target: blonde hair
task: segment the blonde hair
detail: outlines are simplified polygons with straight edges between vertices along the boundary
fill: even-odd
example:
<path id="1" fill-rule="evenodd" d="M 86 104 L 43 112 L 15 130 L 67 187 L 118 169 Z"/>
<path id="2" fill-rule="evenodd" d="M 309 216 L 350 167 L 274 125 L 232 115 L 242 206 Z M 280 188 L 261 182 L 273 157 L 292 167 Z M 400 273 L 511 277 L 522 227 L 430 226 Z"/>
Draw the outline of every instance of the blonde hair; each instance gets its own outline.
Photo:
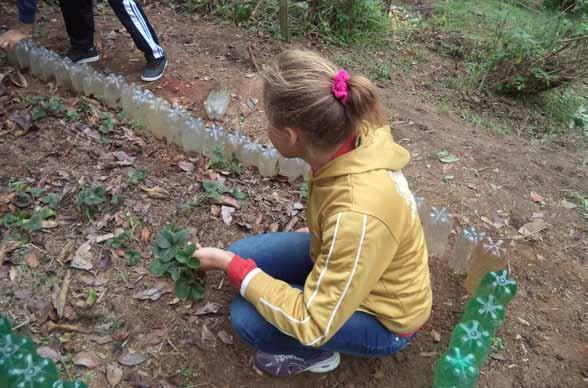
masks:
<path id="1" fill-rule="evenodd" d="M 340 144 L 354 132 L 358 131 L 363 124 L 382 125 L 387 121 L 376 88 L 371 81 L 360 75 L 352 74 L 347 82 L 349 99 L 345 105 L 332 94 L 333 77 L 342 69 L 313 51 L 287 50 L 280 54 L 263 72 L 264 81 L 264 102 L 266 113 L 271 125 L 278 129 L 297 128 L 309 135 L 314 144 L 324 147 Z"/>

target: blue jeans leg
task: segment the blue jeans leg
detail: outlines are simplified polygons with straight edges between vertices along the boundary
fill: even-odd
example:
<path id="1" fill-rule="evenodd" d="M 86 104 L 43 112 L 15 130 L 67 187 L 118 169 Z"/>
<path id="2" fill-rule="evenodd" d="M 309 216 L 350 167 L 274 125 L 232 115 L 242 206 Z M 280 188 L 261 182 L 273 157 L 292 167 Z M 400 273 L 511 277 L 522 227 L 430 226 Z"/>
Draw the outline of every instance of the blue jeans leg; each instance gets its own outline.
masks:
<path id="1" fill-rule="evenodd" d="M 228 249 L 242 257 L 254 259 L 259 267 L 271 276 L 289 283 L 301 289 L 313 265 L 309 255 L 309 235 L 305 233 L 276 233 L 256 236 L 236 242 Z M 398 337 L 382 325 L 375 317 L 363 312 L 356 312 L 330 340 L 320 348 L 358 356 L 385 356 L 401 350 L 409 344 L 412 338 Z M 231 321 L 234 328 L 241 338 L 255 348 L 272 354 L 293 354 L 307 359 L 317 353 L 317 348 L 306 347 L 296 339 L 281 332 L 261 316 L 254 306 L 238 295 L 231 304 Z"/>

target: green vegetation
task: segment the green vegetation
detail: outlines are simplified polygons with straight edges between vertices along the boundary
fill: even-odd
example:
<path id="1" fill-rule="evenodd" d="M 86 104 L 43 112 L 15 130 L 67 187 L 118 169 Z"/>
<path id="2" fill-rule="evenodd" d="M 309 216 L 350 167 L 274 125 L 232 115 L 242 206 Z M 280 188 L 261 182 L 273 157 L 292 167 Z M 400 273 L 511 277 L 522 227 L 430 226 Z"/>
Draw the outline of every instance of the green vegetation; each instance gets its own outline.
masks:
<path id="1" fill-rule="evenodd" d="M 215 146 L 212 151 L 212 155 L 208 163 L 208 168 L 211 168 L 219 170 L 226 171 L 230 172 L 231 174 L 238 175 L 242 174 L 243 170 L 243 166 L 238 159 L 234 155 L 229 161 L 225 155 L 224 148 L 221 146 Z"/>
<path id="2" fill-rule="evenodd" d="M 335 44 L 344 45 L 381 40 L 387 36 L 390 30 L 386 10 L 387 1 L 379 0 L 333 0 L 331 1 L 289 1 L 289 27 L 291 35 L 318 37 Z M 213 2 L 206 0 L 184 0 L 183 5 L 187 12 L 213 14 L 242 26 L 259 28 L 268 32 L 277 37 L 280 30 L 278 22 L 279 0 L 268 0 L 264 1 L 250 0 L 241 1 L 233 0 L 221 0 Z"/>
<path id="3" fill-rule="evenodd" d="M 246 194 L 238 189 L 231 189 L 227 187 L 221 183 L 217 181 L 203 180 L 202 185 L 206 196 L 209 200 L 213 200 L 217 201 L 220 200 L 223 193 L 227 193 L 231 195 L 236 199 L 241 202 L 247 198 Z"/>
<path id="4" fill-rule="evenodd" d="M 188 233 L 187 229 L 178 229 L 173 226 L 167 226 L 157 234 L 153 248 L 154 259 L 150 262 L 149 267 L 150 272 L 155 276 L 159 277 L 168 275 L 175 283 L 175 290 L 176 296 L 180 299 L 198 300 L 204 297 L 204 288 L 202 282 L 197 273 L 200 267 L 200 261 L 193 255 L 196 249 L 195 245 L 191 243 L 187 243 Z"/>

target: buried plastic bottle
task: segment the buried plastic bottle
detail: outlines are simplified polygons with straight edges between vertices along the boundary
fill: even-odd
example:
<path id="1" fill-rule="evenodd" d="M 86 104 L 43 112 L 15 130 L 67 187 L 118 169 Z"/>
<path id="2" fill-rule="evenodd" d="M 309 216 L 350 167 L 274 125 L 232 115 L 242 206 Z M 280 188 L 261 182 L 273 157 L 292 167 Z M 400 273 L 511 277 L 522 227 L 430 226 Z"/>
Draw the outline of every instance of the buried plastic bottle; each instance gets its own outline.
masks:
<path id="1" fill-rule="evenodd" d="M 73 90 L 73 87 L 71 77 L 71 71 L 73 63 L 69 58 L 65 58 L 58 62 L 55 67 L 55 74 L 56 84 L 61 87 L 67 90 Z"/>
<path id="2" fill-rule="evenodd" d="M 12 333 L 11 332 L 11 325 L 9 321 L 5 318 L 1 316 L 0 317 L 0 335 L 4 335 Z"/>
<path id="3" fill-rule="evenodd" d="M 429 254 L 433 256 L 438 255 L 442 255 L 445 251 L 448 244 L 448 238 L 453 226 L 453 221 L 447 209 L 444 207 L 439 208 L 435 207 L 431 207 L 428 214 L 427 227 L 425 230 L 425 237 Z"/>
<path id="4" fill-rule="evenodd" d="M 479 369 L 476 365 L 476 360 L 474 355 L 470 353 L 464 353 L 461 348 L 451 347 L 447 352 L 443 354 L 436 364 L 434 382 L 433 388 L 442 388 L 453 387 L 466 388 L 475 387 L 479 373 Z"/>
<path id="5" fill-rule="evenodd" d="M 465 227 L 460 233 L 457 239 L 453 253 L 449 258 L 449 267 L 456 273 L 462 274 L 467 272 L 470 259 L 475 249 L 487 235 L 484 231 L 477 231 L 475 227 Z"/>
<path id="6" fill-rule="evenodd" d="M 30 56 L 32 44 L 29 40 L 25 40 L 18 43 L 15 48 L 15 53 L 19 68 L 22 70 L 30 68 Z"/>
<path id="7" fill-rule="evenodd" d="M 183 131 L 181 135 L 181 142 L 182 147 L 185 152 L 196 152 L 201 153 L 203 145 L 203 139 L 204 125 L 201 119 L 197 118 L 189 118 L 186 122 L 186 127 Z"/>
<path id="8" fill-rule="evenodd" d="M 38 76 L 42 81 L 48 81 L 54 78 L 55 66 L 59 58 L 59 56 L 51 51 L 47 51 L 45 55 L 42 56 L 39 63 L 40 69 Z"/>
<path id="9" fill-rule="evenodd" d="M 122 91 L 126 86 L 122 78 L 118 76 L 112 74 L 107 77 L 105 81 L 104 92 L 104 101 L 108 106 L 112 108 L 116 108 L 120 106 L 120 102 Z"/>
<path id="10" fill-rule="evenodd" d="M 279 175 L 285 176 L 291 180 L 297 179 L 299 177 L 305 175 L 308 170 L 308 166 L 302 159 L 296 158 L 288 158 L 288 159 L 280 157 L 278 164 L 278 171 Z"/>
<path id="11" fill-rule="evenodd" d="M 167 129 L 166 138 L 168 142 L 174 144 L 181 145 L 182 134 L 186 127 L 186 124 L 190 116 L 186 111 L 180 108 L 176 107 L 171 109 L 167 114 L 166 123 Z"/>
<path id="12" fill-rule="evenodd" d="M 212 123 L 210 130 L 210 149 L 220 149 L 224 150 L 225 146 L 226 139 L 226 135 L 225 131 L 223 127 Z"/>
<path id="13" fill-rule="evenodd" d="M 481 327 L 480 323 L 476 320 L 467 321 L 459 323 L 452 332 L 450 347 L 455 347 L 460 349 L 465 354 L 473 354 L 476 360 L 476 364 L 479 368 L 484 363 L 490 347 L 491 337 L 490 332 Z"/>
<path id="14" fill-rule="evenodd" d="M 83 81 L 87 73 L 88 65 L 85 64 L 79 65 L 74 64 L 70 69 L 70 76 L 72 84 L 72 89 L 78 94 L 83 94 Z"/>
<path id="15" fill-rule="evenodd" d="M 415 201 L 417 209 L 417 212 L 419 216 L 423 230 L 426 230 L 427 228 L 426 226 L 429 220 L 428 214 L 429 210 L 428 206 L 424 197 L 415 197 Z"/>
<path id="16" fill-rule="evenodd" d="M 500 270 L 502 271 L 489 272 L 483 277 L 477 290 L 476 291 L 476 295 L 482 296 L 483 295 L 494 295 L 499 304 L 506 305 L 512 301 L 516 294 L 517 288 L 517 282 L 509 278 L 507 270 Z"/>
<path id="17" fill-rule="evenodd" d="M 57 381 L 53 384 L 52 388 L 87 388 L 87 385 L 83 382 L 81 380 L 77 380 L 72 382 L 67 382 L 60 380 L 58 381 Z"/>
<path id="18" fill-rule="evenodd" d="M 227 91 L 221 90 L 210 92 L 205 102 L 205 109 L 208 116 L 210 120 L 221 120 L 225 114 L 228 108 L 230 101 L 230 95 Z"/>
<path id="19" fill-rule="evenodd" d="M 10 387 L 10 377 L 8 374 L 12 369 L 24 366 L 24 360 L 26 355 L 35 353 L 35 348 L 33 343 L 29 339 L 11 334 L 0 335 L 0 387 Z"/>
<path id="20" fill-rule="evenodd" d="M 259 143 L 251 142 L 245 145 L 244 145 L 242 149 L 241 156 L 239 159 L 245 166 L 257 166 L 260 155 L 262 150 L 262 146 Z"/>
<path id="21" fill-rule="evenodd" d="M 9 386 L 17 388 L 52 388 L 54 384 L 58 379 L 58 373 L 54 364 L 51 360 L 38 357 L 34 352 L 25 355 L 23 362 L 18 365 L 11 366 L 8 375 Z"/>
<path id="22" fill-rule="evenodd" d="M 505 309 L 503 305 L 499 303 L 494 295 L 473 296 L 466 305 L 462 321 L 463 322 L 475 320 L 479 322 L 481 327 L 489 332 L 493 336 L 498 330 L 503 323 L 505 318 Z"/>
<path id="23" fill-rule="evenodd" d="M 266 148 L 262 150 L 258 163 L 258 168 L 261 175 L 265 177 L 269 177 L 277 175 L 278 169 L 278 163 L 280 156 L 278 152 L 273 148 Z"/>
<path id="24" fill-rule="evenodd" d="M 143 102 L 143 107 L 139 109 L 140 113 L 137 119 L 140 122 L 158 139 L 165 137 L 167 130 L 167 115 L 170 109 L 170 105 L 164 100 L 158 97 L 146 98 Z"/>

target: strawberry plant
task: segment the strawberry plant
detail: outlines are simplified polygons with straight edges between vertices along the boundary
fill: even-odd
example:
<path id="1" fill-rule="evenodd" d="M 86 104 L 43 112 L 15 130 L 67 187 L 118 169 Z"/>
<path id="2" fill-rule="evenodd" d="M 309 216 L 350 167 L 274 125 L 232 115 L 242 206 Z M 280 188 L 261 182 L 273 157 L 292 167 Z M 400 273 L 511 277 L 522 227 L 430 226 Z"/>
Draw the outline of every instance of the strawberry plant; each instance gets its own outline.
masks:
<path id="1" fill-rule="evenodd" d="M 201 280 L 197 273 L 200 267 L 200 261 L 193 255 L 196 249 L 195 245 L 191 243 L 187 243 L 188 233 L 187 229 L 178 229 L 173 226 L 167 226 L 157 234 L 153 248 L 153 253 L 155 257 L 149 265 L 149 269 L 152 274 L 157 277 L 168 276 L 175 282 L 175 290 L 176 296 L 180 299 L 198 300 L 204 297 L 204 288 Z"/>

